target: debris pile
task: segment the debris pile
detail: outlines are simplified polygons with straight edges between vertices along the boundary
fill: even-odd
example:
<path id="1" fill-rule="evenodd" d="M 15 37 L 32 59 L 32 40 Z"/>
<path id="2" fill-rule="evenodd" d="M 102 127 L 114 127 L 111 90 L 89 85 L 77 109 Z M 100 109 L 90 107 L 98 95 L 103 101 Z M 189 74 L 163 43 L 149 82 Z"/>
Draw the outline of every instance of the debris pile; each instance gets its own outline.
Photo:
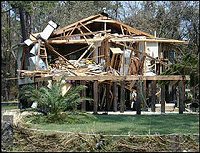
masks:
<path id="1" fill-rule="evenodd" d="M 51 66 L 49 75 L 58 75 L 64 74 L 68 76 L 79 76 L 96 75 L 103 75 L 108 73 L 104 71 L 106 70 L 105 69 L 103 65 L 104 64 L 98 64 L 91 60 L 84 60 L 84 59 L 77 63 L 77 68 L 72 68 L 68 67 L 71 65 L 67 65 L 67 63 L 59 61 L 60 60 L 55 61 L 55 64 L 52 64 L 52 68 Z M 75 65 L 76 61 L 77 60 L 69 60 L 69 62 Z"/>
<path id="2" fill-rule="evenodd" d="M 59 133 L 45 134 L 38 131 L 33 131 L 19 127 L 14 127 L 14 146 L 13 150 L 18 151 L 28 151 L 41 152 L 45 151 L 50 152 L 58 152 L 62 151 L 71 152 L 75 151 L 76 152 L 86 152 L 90 151 L 95 152 L 120 151 L 125 152 L 157 152 L 161 151 L 168 152 L 180 152 L 184 151 L 193 152 L 199 152 L 199 136 L 189 135 L 165 135 L 161 136 L 157 135 L 153 136 L 130 136 L 126 137 L 118 136 L 105 136 L 98 134 L 90 134 L 68 133 Z"/>

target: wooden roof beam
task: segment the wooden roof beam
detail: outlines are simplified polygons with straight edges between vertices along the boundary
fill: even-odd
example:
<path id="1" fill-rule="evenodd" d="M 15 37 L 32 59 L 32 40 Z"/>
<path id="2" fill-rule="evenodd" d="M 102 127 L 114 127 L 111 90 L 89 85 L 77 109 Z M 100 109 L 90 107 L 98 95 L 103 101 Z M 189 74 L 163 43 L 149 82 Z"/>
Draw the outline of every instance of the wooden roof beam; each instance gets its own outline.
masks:
<path id="1" fill-rule="evenodd" d="M 82 23 L 80 23 L 81 25 L 91 33 L 93 32 Z M 94 34 L 93 33 L 93 35 L 94 35 Z"/>
<path id="2" fill-rule="evenodd" d="M 75 40 L 48 40 L 48 43 L 53 44 L 68 44 L 83 43 L 96 42 L 101 41 L 105 38 L 103 37 L 99 38 L 91 39 L 87 39 L 87 42 L 85 39 Z"/>
<path id="3" fill-rule="evenodd" d="M 187 44 L 187 41 L 178 40 L 168 39 L 156 39 L 158 38 L 154 39 L 142 39 L 128 38 L 111 38 L 110 41 L 115 42 L 158 42 L 173 43 L 180 43 Z"/>
<path id="4" fill-rule="evenodd" d="M 88 32 L 90 33 L 79 34 L 75 34 L 68 36 L 69 35 L 64 36 L 56 37 L 48 39 L 49 40 L 63 39 L 69 39 L 71 37 L 82 36 L 86 35 L 85 36 L 90 35 L 94 34 L 93 35 L 97 34 L 102 33 L 102 34 L 111 32 L 111 29 L 104 31 L 100 31 L 90 32 L 92 33 Z"/>
<path id="5" fill-rule="evenodd" d="M 84 22 L 86 22 L 95 18 L 101 17 L 103 15 L 100 14 L 96 14 L 98 15 L 89 16 L 91 17 L 85 18 L 83 19 L 78 21 L 78 22 L 73 23 L 69 25 L 57 30 L 52 33 L 56 35 L 63 33 L 63 30 L 70 29 L 68 28 L 73 28 L 73 26 L 74 26 L 79 22 L 83 23 Z"/>

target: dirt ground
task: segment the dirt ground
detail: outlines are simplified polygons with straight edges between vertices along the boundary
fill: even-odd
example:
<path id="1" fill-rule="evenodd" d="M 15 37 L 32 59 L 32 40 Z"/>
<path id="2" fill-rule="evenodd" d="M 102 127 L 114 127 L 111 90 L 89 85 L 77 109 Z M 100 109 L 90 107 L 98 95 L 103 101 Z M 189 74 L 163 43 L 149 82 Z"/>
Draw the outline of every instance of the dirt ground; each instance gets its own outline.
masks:
<path id="1" fill-rule="evenodd" d="M 199 152 L 199 135 L 170 135 L 138 136 L 130 136 L 126 137 L 120 136 L 107 136 L 90 134 L 66 133 L 62 133 L 46 134 L 36 131 L 31 131 L 27 129 L 17 126 L 19 127 L 14 126 L 14 134 L 13 151 L 29 151 L 34 152 L 61 152 L 65 151 L 70 152 L 103 152 L 117 151 L 124 152 L 158 152 L 162 151 L 167 152 Z"/>

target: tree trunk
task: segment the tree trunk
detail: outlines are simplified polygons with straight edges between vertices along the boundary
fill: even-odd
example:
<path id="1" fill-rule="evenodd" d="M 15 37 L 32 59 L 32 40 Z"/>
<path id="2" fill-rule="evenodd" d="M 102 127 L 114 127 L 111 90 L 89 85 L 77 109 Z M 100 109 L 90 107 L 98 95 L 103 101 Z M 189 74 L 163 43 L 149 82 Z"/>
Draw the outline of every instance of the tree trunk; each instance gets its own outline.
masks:
<path id="1" fill-rule="evenodd" d="M 28 37 L 28 32 L 29 34 L 28 27 L 30 25 L 27 25 L 28 21 L 27 22 L 27 17 L 28 13 L 21 7 L 19 7 L 20 21 L 21 28 L 22 38 L 22 42 L 26 40 Z"/>

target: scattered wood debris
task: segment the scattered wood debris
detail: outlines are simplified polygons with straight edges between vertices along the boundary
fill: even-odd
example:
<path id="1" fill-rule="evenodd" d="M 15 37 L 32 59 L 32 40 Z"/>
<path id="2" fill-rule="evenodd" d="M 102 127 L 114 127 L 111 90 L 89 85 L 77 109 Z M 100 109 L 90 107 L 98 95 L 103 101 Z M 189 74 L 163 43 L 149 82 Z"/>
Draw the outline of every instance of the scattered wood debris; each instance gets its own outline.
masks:
<path id="1" fill-rule="evenodd" d="M 49 152 L 58 152 L 62 151 L 69 152 L 111 152 L 115 151 L 126 152 L 161 152 L 159 151 L 166 152 L 199 152 L 199 136 L 195 135 L 168 135 L 134 136 L 128 136 L 124 137 L 119 135 L 120 136 L 104 136 L 100 134 L 90 134 L 68 133 L 59 133 L 45 134 L 41 132 L 37 131 L 32 131 L 19 126 L 14 128 L 14 139 L 13 146 L 14 146 L 13 150 L 22 152 L 20 151 Z"/>

